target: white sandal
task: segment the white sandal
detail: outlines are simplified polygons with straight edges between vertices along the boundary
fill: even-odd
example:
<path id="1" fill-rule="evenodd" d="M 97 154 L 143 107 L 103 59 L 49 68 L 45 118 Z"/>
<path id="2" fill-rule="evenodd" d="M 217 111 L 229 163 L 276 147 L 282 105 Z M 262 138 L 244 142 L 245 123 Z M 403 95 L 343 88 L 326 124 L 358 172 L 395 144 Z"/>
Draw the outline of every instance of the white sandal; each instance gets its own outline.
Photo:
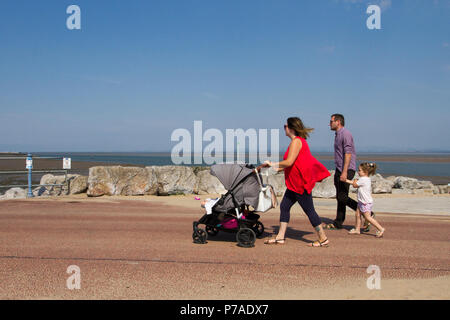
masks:
<path id="1" fill-rule="evenodd" d="M 385 229 L 381 230 L 383 231 L 377 231 L 376 234 L 376 238 L 382 238 L 385 231 Z"/>

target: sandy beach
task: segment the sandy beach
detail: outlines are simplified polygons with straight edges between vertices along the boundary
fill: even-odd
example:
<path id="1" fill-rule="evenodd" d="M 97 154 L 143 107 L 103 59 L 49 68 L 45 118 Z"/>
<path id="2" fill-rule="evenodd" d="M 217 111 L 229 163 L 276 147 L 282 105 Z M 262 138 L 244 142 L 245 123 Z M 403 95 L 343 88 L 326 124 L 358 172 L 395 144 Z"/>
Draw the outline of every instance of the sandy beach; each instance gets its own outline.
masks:
<path id="1" fill-rule="evenodd" d="M 308 248 L 307 243 L 316 239 L 312 228 L 298 205 L 294 205 L 285 245 L 269 246 L 263 244 L 263 239 L 258 239 L 254 248 L 247 249 L 236 246 L 234 234 L 221 233 L 204 245 L 192 244 L 192 222 L 201 218 L 202 210 L 193 196 L 139 196 L 131 197 L 115 196 L 91 198 L 82 194 L 70 196 L 1 201 L 0 206 L 0 235 L 2 245 L 0 249 L 0 299 L 336 299 L 450 299 L 450 196 L 446 195 L 420 197 L 411 195 L 377 196 L 375 200 L 378 205 L 377 218 L 388 230 L 384 238 L 376 239 L 373 231 L 360 236 L 349 236 L 346 231 L 352 226 L 354 217 L 349 211 L 344 230 L 328 231 L 331 246 L 327 248 Z M 81 290 L 68 290 L 66 286 L 67 268 L 71 265 L 78 265 L 81 271 Z M 317 211 L 324 221 L 334 218 L 335 200 L 329 199 L 315 199 Z M 279 209 L 272 209 L 260 218 L 266 228 L 266 237 L 277 231 Z M 366 271 L 369 265 L 378 265 L 381 271 L 381 290 L 368 290 L 366 283 L 370 275 Z M 429 200 L 426 206 L 410 206 L 413 199 L 419 202 Z M 433 207 L 434 203 L 434 213 L 426 212 Z"/>
<path id="2" fill-rule="evenodd" d="M 127 164 L 107 162 L 81 161 L 71 161 L 71 171 L 74 171 L 74 173 L 87 174 L 90 167 L 101 165 L 113 165 L 130 166 L 134 166 L 138 167 L 141 165 Z M 39 170 L 46 169 L 62 169 L 62 160 L 54 159 L 39 159 L 35 158 L 33 161 L 33 169 Z M 25 159 L 4 159 L 0 161 L 0 170 L 25 170 Z M 14 153 L 0 153 L 0 158 L 13 157 L 26 157 L 26 155 Z"/>
<path id="3" fill-rule="evenodd" d="M 135 167 L 144 167 L 139 165 L 108 162 L 78 161 L 71 161 L 71 169 L 68 173 L 84 175 L 87 176 L 89 173 L 89 168 L 96 166 L 110 166 L 117 165 Z M 6 171 L 25 170 L 25 159 L 1 159 L 1 158 L 12 157 L 23 157 L 23 154 L 11 153 L 0 153 L 0 167 L 0 171 Z M 54 159 L 33 159 L 33 170 L 63 169 L 63 165 L 62 160 Z M 7 174 L 9 175 L 1 174 L 0 177 L 0 185 L 21 184 L 27 184 L 27 176 L 25 172 L 21 174 Z M 32 177 L 33 184 L 38 184 L 43 174 L 34 173 Z M 2 194 L 8 189 L 0 188 L 0 194 Z"/>

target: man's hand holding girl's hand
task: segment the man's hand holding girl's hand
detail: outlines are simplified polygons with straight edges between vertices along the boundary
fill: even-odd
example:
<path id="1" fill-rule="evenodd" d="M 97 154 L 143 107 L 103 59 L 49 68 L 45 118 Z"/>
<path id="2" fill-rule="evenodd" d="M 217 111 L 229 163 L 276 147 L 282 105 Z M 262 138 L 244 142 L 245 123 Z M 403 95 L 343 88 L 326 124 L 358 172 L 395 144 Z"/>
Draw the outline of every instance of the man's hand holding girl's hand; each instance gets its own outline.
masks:
<path id="1" fill-rule="evenodd" d="M 353 181 L 351 180 L 346 179 L 346 180 L 345 182 L 351 185 L 356 188 L 358 188 L 357 181 L 359 180 L 355 179 Z"/>

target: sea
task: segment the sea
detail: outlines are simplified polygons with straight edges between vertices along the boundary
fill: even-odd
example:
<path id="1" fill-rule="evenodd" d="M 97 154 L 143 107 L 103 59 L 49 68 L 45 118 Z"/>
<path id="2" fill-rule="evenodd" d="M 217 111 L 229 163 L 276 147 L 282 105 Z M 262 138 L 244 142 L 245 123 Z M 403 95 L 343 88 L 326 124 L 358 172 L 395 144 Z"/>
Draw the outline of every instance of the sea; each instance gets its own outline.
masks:
<path id="1" fill-rule="evenodd" d="M 447 179 L 450 184 L 450 153 L 361 153 L 357 155 L 365 161 L 373 161 L 369 159 L 375 159 L 378 167 L 377 172 L 384 176 L 412 176 L 424 178 L 431 177 L 439 177 L 439 183 L 444 184 Z M 122 164 L 133 164 L 141 166 L 162 165 L 173 165 L 171 154 L 167 152 L 55 152 L 38 152 L 33 154 L 34 156 L 47 157 L 69 157 L 74 161 L 83 161 Z M 335 168 L 333 157 L 333 153 L 322 152 L 312 153 L 327 169 L 332 170 Z M 208 166 L 213 160 L 205 158 L 201 163 L 193 163 L 193 158 L 191 158 L 191 163 L 183 163 L 183 165 L 200 166 Z M 250 154 L 240 155 L 244 162 L 250 162 Z M 234 159 L 238 159 L 236 154 Z M 439 161 L 435 160 L 439 157 Z M 225 158 L 222 162 L 226 162 Z M 280 160 L 282 156 L 280 153 Z"/>

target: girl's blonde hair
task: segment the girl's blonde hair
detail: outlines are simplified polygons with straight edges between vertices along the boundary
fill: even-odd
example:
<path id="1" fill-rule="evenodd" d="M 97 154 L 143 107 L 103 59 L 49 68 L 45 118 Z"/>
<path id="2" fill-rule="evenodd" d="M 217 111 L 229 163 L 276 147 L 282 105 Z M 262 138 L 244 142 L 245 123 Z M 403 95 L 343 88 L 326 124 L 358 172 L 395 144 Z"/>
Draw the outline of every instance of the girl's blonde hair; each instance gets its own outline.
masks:
<path id="1" fill-rule="evenodd" d="M 369 175 L 367 176 L 371 176 L 375 174 L 376 173 L 377 165 L 375 163 L 371 162 L 364 162 L 366 163 L 361 163 L 360 166 L 362 170 L 363 171 Z"/>

